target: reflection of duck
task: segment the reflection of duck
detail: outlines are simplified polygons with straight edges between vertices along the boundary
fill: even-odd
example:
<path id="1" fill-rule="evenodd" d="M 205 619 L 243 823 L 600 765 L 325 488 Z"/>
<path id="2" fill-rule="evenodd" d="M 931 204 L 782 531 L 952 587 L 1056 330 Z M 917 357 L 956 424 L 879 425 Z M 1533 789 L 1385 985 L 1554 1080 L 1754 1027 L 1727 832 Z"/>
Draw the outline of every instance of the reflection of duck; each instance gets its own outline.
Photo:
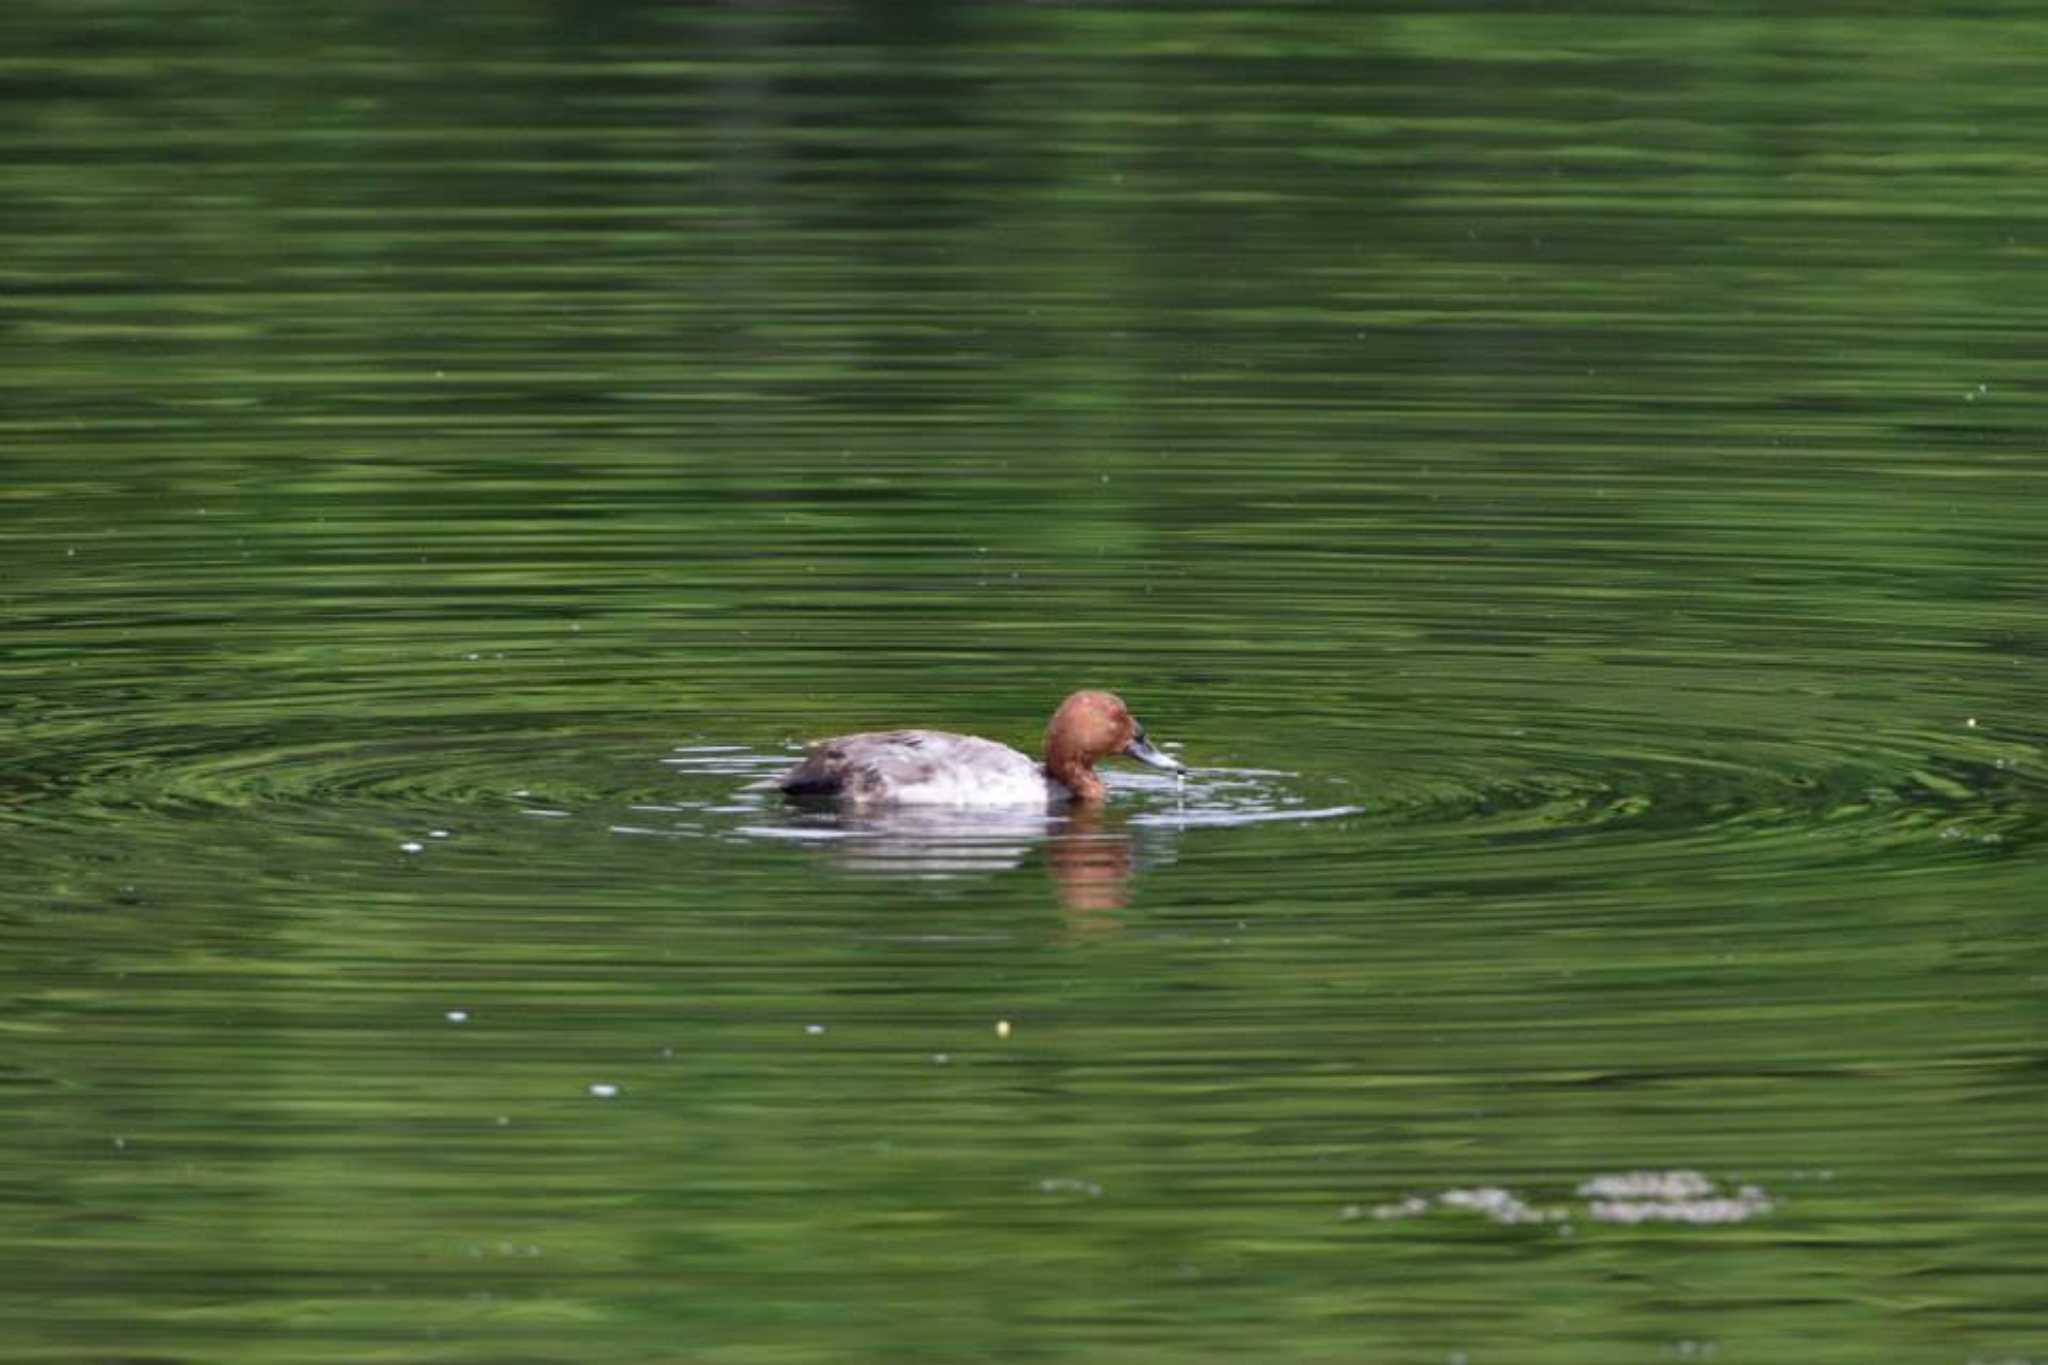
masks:
<path id="1" fill-rule="evenodd" d="M 1105 826 L 1101 806 L 1076 805 L 1068 815 L 1014 808 L 875 807 L 840 813 L 831 818 L 831 836 L 818 844 L 843 871 L 857 874 L 937 880 L 1004 872 L 1023 866 L 1034 850 L 1041 850 L 1063 907 L 1083 914 L 1118 909 L 1128 900 L 1128 883 L 1138 862 L 1132 838 L 1119 821 Z"/>
<path id="2" fill-rule="evenodd" d="M 1128 886 L 1135 864 L 1132 840 L 1122 829 L 1098 830 L 1095 809 L 1079 806 L 1063 832 L 1047 844 L 1047 869 L 1054 882 L 1063 907 L 1072 915 L 1075 926 L 1110 927 L 1115 921 L 1103 919 L 1101 913 L 1121 909 L 1128 901 Z"/>
<path id="3" fill-rule="evenodd" d="M 1006 871 L 1022 865 L 1033 849 L 1056 837 L 1065 821 L 1044 811 L 996 808 L 913 807 L 858 809 L 835 816 L 830 827 L 843 836 L 825 845 L 838 863 L 848 871 L 887 876 L 942 878 Z"/>
<path id="4" fill-rule="evenodd" d="M 930 730 L 871 732 L 830 738 L 814 744 L 804 761 L 777 781 L 781 790 L 792 797 L 829 797 L 851 805 L 1041 806 L 1068 801 L 1100 803 L 1106 792 L 1092 765 L 1101 758 L 1120 754 L 1162 769 L 1181 771 L 1183 764 L 1154 748 L 1120 697 L 1104 691 L 1078 691 L 1066 698 L 1051 719 L 1045 734 L 1045 761 L 1042 766 L 1016 750 L 983 738 Z"/>

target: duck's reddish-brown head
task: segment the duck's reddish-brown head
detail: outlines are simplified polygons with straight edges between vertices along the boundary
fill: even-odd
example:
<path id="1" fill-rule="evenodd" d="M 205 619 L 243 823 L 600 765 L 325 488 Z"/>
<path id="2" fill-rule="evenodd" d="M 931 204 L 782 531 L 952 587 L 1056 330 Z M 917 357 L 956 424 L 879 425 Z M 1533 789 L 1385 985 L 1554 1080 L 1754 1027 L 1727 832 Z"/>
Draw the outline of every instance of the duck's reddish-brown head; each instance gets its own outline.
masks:
<path id="1" fill-rule="evenodd" d="M 1084 801 L 1100 801 L 1104 794 L 1103 785 L 1092 769 L 1095 761 L 1118 753 L 1162 769 L 1181 770 L 1184 765 L 1150 745 L 1143 728 L 1117 695 L 1104 691 L 1080 690 L 1067 697 L 1052 717 L 1045 735 L 1046 770 Z"/>

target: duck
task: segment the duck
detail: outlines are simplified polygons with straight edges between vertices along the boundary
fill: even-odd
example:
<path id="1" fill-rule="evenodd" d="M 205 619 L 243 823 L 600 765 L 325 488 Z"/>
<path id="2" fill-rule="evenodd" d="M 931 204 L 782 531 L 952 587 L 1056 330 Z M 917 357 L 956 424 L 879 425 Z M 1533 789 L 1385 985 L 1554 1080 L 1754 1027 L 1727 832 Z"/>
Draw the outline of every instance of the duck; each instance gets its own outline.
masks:
<path id="1" fill-rule="evenodd" d="M 823 739 L 811 745 L 804 760 L 774 782 L 789 798 L 828 798 L 856 807 L 897 806 L 1038 807 L 1076 803 L 1090 806 L 1104 801 L 1107 788 L 1092 766 L 1099 760 L 1117 754 L 1166 771 L 1185 772 L 1184 764 L 1156 748 L 1121 698 L 1108 691 L 1080 690 L 1065 698 L 1047 724 L 1042 764 L 1011 747 L 982 737 L 925 729 L 866 732 Z"/>

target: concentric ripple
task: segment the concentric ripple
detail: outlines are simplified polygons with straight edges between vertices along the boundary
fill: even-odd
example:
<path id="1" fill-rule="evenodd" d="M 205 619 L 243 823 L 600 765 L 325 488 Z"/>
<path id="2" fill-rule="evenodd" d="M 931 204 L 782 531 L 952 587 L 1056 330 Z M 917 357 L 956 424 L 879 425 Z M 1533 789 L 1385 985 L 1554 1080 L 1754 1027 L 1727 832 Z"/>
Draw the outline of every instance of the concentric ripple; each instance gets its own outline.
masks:
<path id="1" fill-rule="evenodd" d="M 1202 764 L 1195 755 L 1185 778 L 1107 768 L 1112 800 L 1098 822 L 1148 839 L 1155 865 L 1177 838 L 1256 825 L 1350 824 L 1372 845 L 1396 844 L 1404 860 L 1450 860 L 1476 845 L 1540 861 L 1594 856 L 1635 866 L 1738 855 L 1752 871 L 1779 862 L 1849 862 L 1891 849 L 2007 851 L 2036 842 L 2048 813 L 2040 737 L 1971 726 L 1882 737 L 1816 732 L 1797 741 L 1741 739 L 1676 728 L 1637 752 L 1599 741 L 1597 714 L 1558 717 L 1548 733 L 1465 734 L 1424 755 L 1397 748 L 1319 769 Z M 741 733 L 682 744 L 655 758 L 639 737 L 540 724 L 481 733 L 374 738 L 301 735 L 273 727 L 89 726 L 74 722 L 49 734 L 36 760 L 13 767 L 0 794 L 0 824 L 58 835 L 119 828 L 126 839 L 176 843 L 209 818 L 237 821 L 243 839 L 324 834 L 370 836 L 463 819 L 570 818 L 630 837 L 835 843 L 864 851 L 845 865 L 924 876 L 1001 870 L 1076 823 L 1064 816 L 986 816 L 932 811 L 855 819 L 787 808 L 763 781 L 792 762 L 798 746 L 755 747 Z"/>
<path id="2" fill-rule="evenodd" d="M 1373 843 L 1395 835 L 1413 857 L 1452 858 L 1476 844 L 1541 860 L 1557 856 L 1624 860 L 1630 867 L 1737 855 L 1752 873 L 1778 863 L 1847 862 L 1885 851 L 2002 850 L 2025 844 L 2041 832 L 2044 815 L 2039 743 L 1964 726 L 1959 734 L 1908 734 L 1852 752 L 1846 734 L 1831 749 L 1824 734 L 1798 744 L 1756 742 L 1686 755 L 1682 742 L 1708 743 L 1715 737 L 1669 733 L 1656 753 L 1570 745 L 1569 716 L 1547 745 L 1528 735 L 1505 736 L 1499 745 L 1466 744 L 1463 760 L 1405 767 L 1390 756 L 1359 775 L 1193 763 L 1183 778 L 1108 768 L 1111 803 L 1087 822 L 1146 832 L 1155 841 L 1243 826 L 1338 821 L 1356 824 Z M 732 745 L 685 746 L 661 761 L 676 778 L 678 798 L 645 809 L 622 833 L 665 833 L 882 847 L 876 856 L 841 861 L 869 872 L 899 869 L 919 876 L 1014 866 L 1023 849 L 1072 827 L 1070 817 L 914 810 L 849 817 L 785 807 L 764 781 L 794 760 L 795 747 L 768 752 Z"/>

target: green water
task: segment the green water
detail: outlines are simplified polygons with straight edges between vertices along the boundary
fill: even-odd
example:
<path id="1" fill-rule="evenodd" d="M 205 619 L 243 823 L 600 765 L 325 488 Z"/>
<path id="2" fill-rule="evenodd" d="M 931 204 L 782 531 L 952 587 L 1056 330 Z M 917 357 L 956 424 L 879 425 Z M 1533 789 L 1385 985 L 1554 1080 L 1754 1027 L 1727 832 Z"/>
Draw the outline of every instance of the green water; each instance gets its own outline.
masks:
<path id="1" fill-rule="evenodd" d="M 0 17 L 0 1353 L 17 1362 L 1662 1361 L 2018 1362 L 2048 1360 L 2048 770 L 2043 318 L 2048 315 L 2048 128 L 2033 7 L 1611 11 L 1290 7 L 28 4 Z M 1121 768 L 1099 815 L 935 826 L 791 812 L 749 787 L 812 736 L 916 722 L 1032 745 L 1060 695 L 1109 685 L 1194 769 L 1188 782 Z M 1619 1214 L 1579 1187 L 1633 1171 L 1696 1172 L 1718 1195 L 1628 1200 Z"/>

